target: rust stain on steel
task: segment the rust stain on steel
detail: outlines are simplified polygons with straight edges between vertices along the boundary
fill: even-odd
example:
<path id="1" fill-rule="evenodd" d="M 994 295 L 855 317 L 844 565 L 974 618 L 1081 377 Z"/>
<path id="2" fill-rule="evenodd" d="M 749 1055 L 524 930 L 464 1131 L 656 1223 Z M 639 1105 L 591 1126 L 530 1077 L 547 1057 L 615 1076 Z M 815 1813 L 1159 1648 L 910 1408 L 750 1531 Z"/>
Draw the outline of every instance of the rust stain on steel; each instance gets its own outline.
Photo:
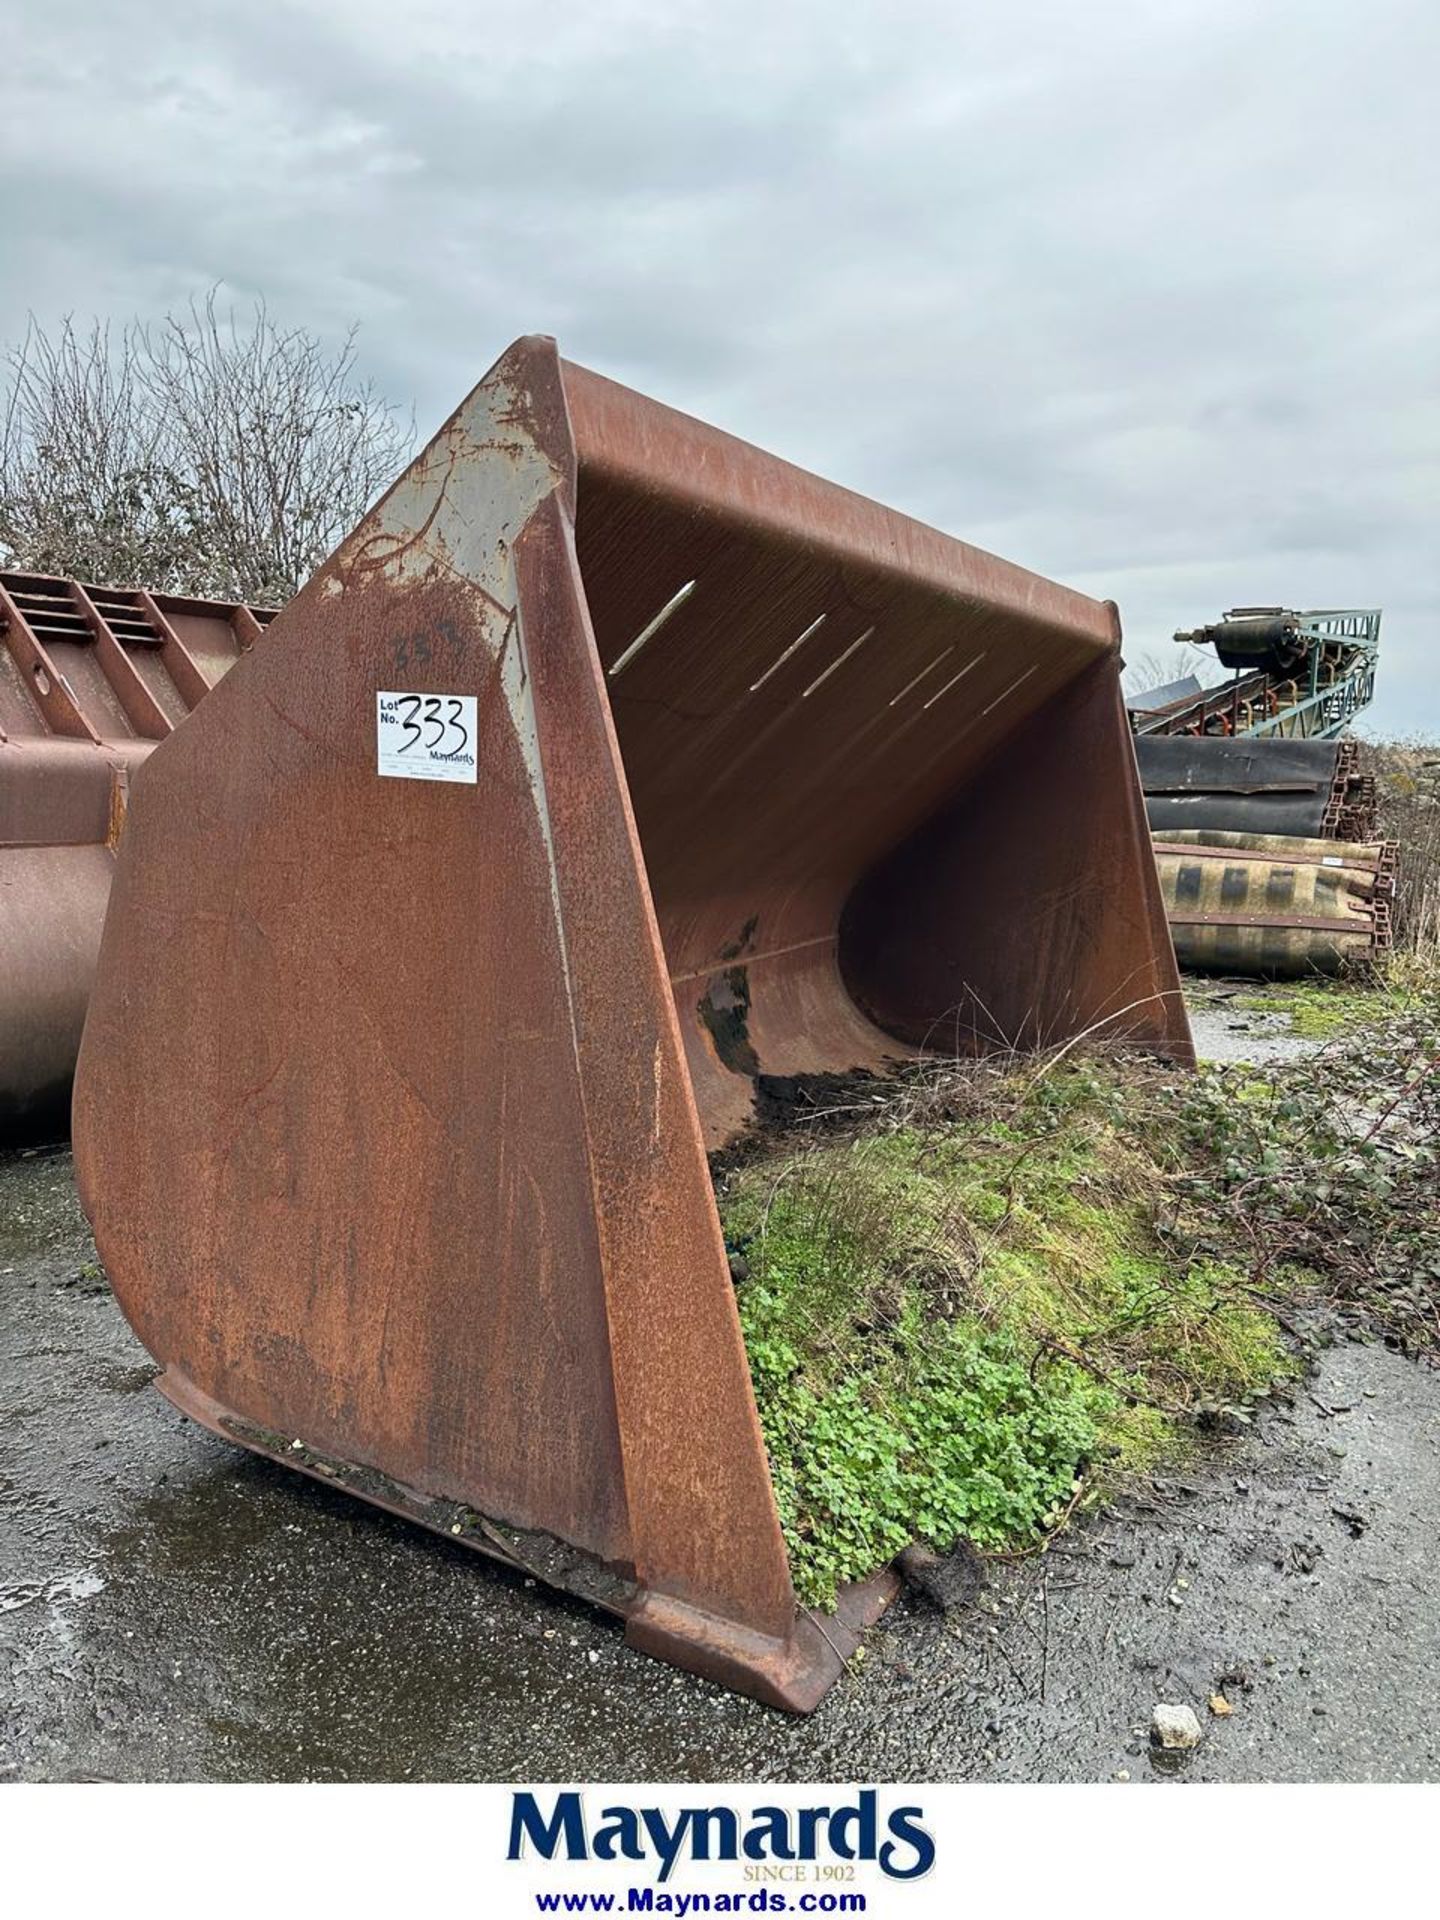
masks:
<path id="1" fill-rule="evenodd" d="M 523 1535 L 564 1544 L 544 1577 L 617 1595 L 633 1643 L 783 1707 L 813 1707 L 893 1583 L 884 1575 L 822 1626 L 796 1610 L 705 1155 L 751 1116 L 757 1075 L 834 1071 L 950 1045 L 1012 1040 L 1061 1039 L 1097 1023 L 1185 1059 L 1190 1047 L 1118 690 L 1115 610 L 1036 578 L 577 368 L 539 337 L 513 346 L 380 504 L 135 781 L 76 1091 L 75 1142 L 82 1193 L 118 1296 L 178 1405 L 247 1445 L 286 1456 L 423 1521 L 463 1507 L 482 1552 Z M 377 692 L 475 700 L 477 781 L 377 778 Z"/>
<path id="2" fill-rule="evenodd" d="M 229 624 L 240 610 L 224 603 L 81 585 L 73 581 L 12 571 L 0 573 L 0 1140 L 61 1134 L 67 1123 L 70 1085 L 88 1001 L 131 776 L 239 653 Z M 208 664 L 208 678 L 175 630 L 183 627 Z M 269 615 L 243 610 L 259 630 Z"/>

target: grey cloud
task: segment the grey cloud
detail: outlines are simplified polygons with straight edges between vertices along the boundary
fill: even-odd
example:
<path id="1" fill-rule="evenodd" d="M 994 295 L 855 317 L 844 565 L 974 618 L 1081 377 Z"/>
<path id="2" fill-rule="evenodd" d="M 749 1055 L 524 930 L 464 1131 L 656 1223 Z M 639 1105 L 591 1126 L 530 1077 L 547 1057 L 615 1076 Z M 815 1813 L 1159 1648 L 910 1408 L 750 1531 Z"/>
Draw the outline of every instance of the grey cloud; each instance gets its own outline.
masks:
<path id="1" fill-rule="evenodd" d="M 1095 9 L 1030 0 L 995 9 L 934 5 L 564 4 L 498 13 L 449 0 L 315 0 L 262 11 L 210 0 L 157 25 L 153 3 L 63 0 L 31 18 L 0 88 L 7 233 L 0 333 L 14 335 L 27 313 L 156 311 L 215 280 L 327 332 L 360 319 L 366 364 L 431 427 L 517 331 L 552 330 L 574 356 L 984 545 L 1121 602 L 1137 649 L 1244 600 L 1386 605 L 1379 722 L 1440 728 L 1434 541 L 1440 284 L 1431 181 L 1440 170 L 1429 97 L 1440 19 L 1424 1 L 1142 0 Z"/>

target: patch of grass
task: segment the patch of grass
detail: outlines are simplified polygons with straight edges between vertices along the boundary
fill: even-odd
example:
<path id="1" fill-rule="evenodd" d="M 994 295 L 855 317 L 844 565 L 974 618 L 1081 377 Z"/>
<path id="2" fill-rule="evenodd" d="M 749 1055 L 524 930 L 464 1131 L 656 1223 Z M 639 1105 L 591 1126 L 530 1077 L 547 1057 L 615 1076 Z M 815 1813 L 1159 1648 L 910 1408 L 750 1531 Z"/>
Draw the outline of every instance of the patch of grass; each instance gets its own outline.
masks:
<path id="1" fill-rule="evenodd" d="M 719 1202 L 728 1243 L 749 1269 L 738 1290 L 739 1308 L 797 1590 L 807 1604 L 830 1604 L 838 1582 L 868 1574 L 917 1537 L 947 1551 L 962 1536 L 987 1550 L 1037 1544 L 1085 1493 L 1164 1456 L 1198 1413 L 1240 1407 L 1295 1370 L 1275 1319 L 1253 1300 L 1243 1268 L 1188 1243 L 1169 1219 L 1169 1173 L 1124 1119 L 1138 1087 L 1153 1099 L 1156 1071 L 1070 1060 L 1042 1071 L 958 1068 L 899 1094 L 865 1133 L 742 1164 L 723 1184 Z"/>
<path id="2" fill-rule="evenodd" d="M 1228 1003 L 1237 1009 L 1286 1015 L 1291 1033 L 1307 1039 L 1327 1040 L 1340 1033 L 1381 1024 L 1418 1004 L 1421 994 L 1405 980 L 1403 969 L 1397 968 L 1395 978 L 1366 981 L 1315 977 L 1267 982 L 1234 997 Z"/>
<path id="3" fill-rule="evenodd" d="M 1249 1402 L 1300 1370 L 1282 1331 L 1298 1310 L 1321 1311 L 1405 1350 L 1440 1355 L 1440 994 L 1413 983 L 1379 1024 L 1346 1025 L 1307 1056 L 1265 1066 L 1211 1065 L 1192 1076 L 1110 1058 L 932 1067 L 865 1101 L 865 1124 L 739 1161 L 720 1183 L 720 1212 L 732 1254 L 746 1263 L 736 1293 L 798 1594 L 809 1604 L 829 1604 L 838 1582 L 868 1574 L 917 1537 L 945 1551 L 962 1536 L 989 1551 L 1036 1547 L 1079 1504 L 1186 1444 L 1208 1415 L 1246 1418 Z M 1355 989 L 1333 990 L 1353 1010 Z"/>
<path id="4" fill-rule="evenodd" d="M 1378 1027 L 1342 1034 L 1303 1058 L 1261 1068 L 1241 1064 L 1212 1067 L 1163 1091 L 1155 1108 L 1129 1122 L 1144 1127 L 1171 1174 L 1178 1230 L 1207 1240 L 1245 1268 L 1251 1289 L 1278 1302 L 1299 1298 L 1323 1303 L 1339 1317 L 1408 1351 L 1440 1354 L 1440 994 L 1431 993 Z"/>

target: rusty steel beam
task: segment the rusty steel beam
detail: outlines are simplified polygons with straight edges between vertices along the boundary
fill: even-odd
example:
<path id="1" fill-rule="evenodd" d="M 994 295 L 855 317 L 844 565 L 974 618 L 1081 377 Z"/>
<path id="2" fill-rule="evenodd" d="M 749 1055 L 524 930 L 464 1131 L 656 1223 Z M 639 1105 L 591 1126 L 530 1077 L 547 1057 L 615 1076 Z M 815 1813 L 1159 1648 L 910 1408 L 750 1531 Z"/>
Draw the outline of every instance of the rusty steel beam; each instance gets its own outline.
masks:
<path id="1" fill-rule="evenodd" d="M 217 629 L 214 658 L 233 661 L 241 651 L 229 624 L 232 609 L 181 597 L 93 587 L 47 576 L 0 572 L 0 1141 L 62 1135 L 68 1123 L 70 1086 L 94 973 L 130 776 L 209 686 L 177 675 L 171 615 Z"/>
<path id="2" fill-rule="evenodd" d="M 784 1707 L 813 1707 L 891 1586 L 883 1570 L 823 1626 L 796 1610 L 705 1155 L 750 1122 L 761 1077 L 834 1073 L 942 1051 L 1066 1039 L 1093 1028 L 1188 1059 L 1191 1051 L 1118 689 L 1115 611 L 938 533 L 574 366 L 537 337 L 517 343 L 226 680 L 137 774 L 77 1084 L 74 1133 L 81 1189 L 107 1270 L 173 1401 L 216 1430 L 614 1608 L 635 1644 Z"/>

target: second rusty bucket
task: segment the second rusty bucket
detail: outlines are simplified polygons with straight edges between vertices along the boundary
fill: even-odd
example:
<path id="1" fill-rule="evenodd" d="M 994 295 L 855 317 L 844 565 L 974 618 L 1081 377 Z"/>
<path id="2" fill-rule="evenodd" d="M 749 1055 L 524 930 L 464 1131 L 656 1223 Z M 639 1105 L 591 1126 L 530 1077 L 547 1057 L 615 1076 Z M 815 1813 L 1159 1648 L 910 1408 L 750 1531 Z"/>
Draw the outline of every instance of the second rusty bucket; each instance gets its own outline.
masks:
<path id="1" fill-rule="evenodd" d="M 239 604 L 83 584 L 67 579 L 0 570 L 0 1145 L 62 1138 L 68 1123 L 72 1079 L 96 963 L 130 779 L 157 742 L 167 738 L 263 629 L 270 614 Z"/>
<path id="2" fill-rule="evenodd" d="M 883 1570 L 824 1623 L 796 1610 L 705 1155 L 748 1125 L 763 1077 L 828 1074 L 915 1056 L 1064 1041 L 1094 1027 L 1187 1060 L 1189 1042 L 1118 685 L 1115 611 L 955 541 L 572 365 L 534 337 L 513 345 L 374 511 L 135 780 L 77 1081 L 75 1139 L 82 1191 L 112 1283 L 175 1403 L 219 1432 L 578 1592 L 622 1615 L 633 1644 L 783 1707 L 813 1708 L 887 1591 Z"/>

